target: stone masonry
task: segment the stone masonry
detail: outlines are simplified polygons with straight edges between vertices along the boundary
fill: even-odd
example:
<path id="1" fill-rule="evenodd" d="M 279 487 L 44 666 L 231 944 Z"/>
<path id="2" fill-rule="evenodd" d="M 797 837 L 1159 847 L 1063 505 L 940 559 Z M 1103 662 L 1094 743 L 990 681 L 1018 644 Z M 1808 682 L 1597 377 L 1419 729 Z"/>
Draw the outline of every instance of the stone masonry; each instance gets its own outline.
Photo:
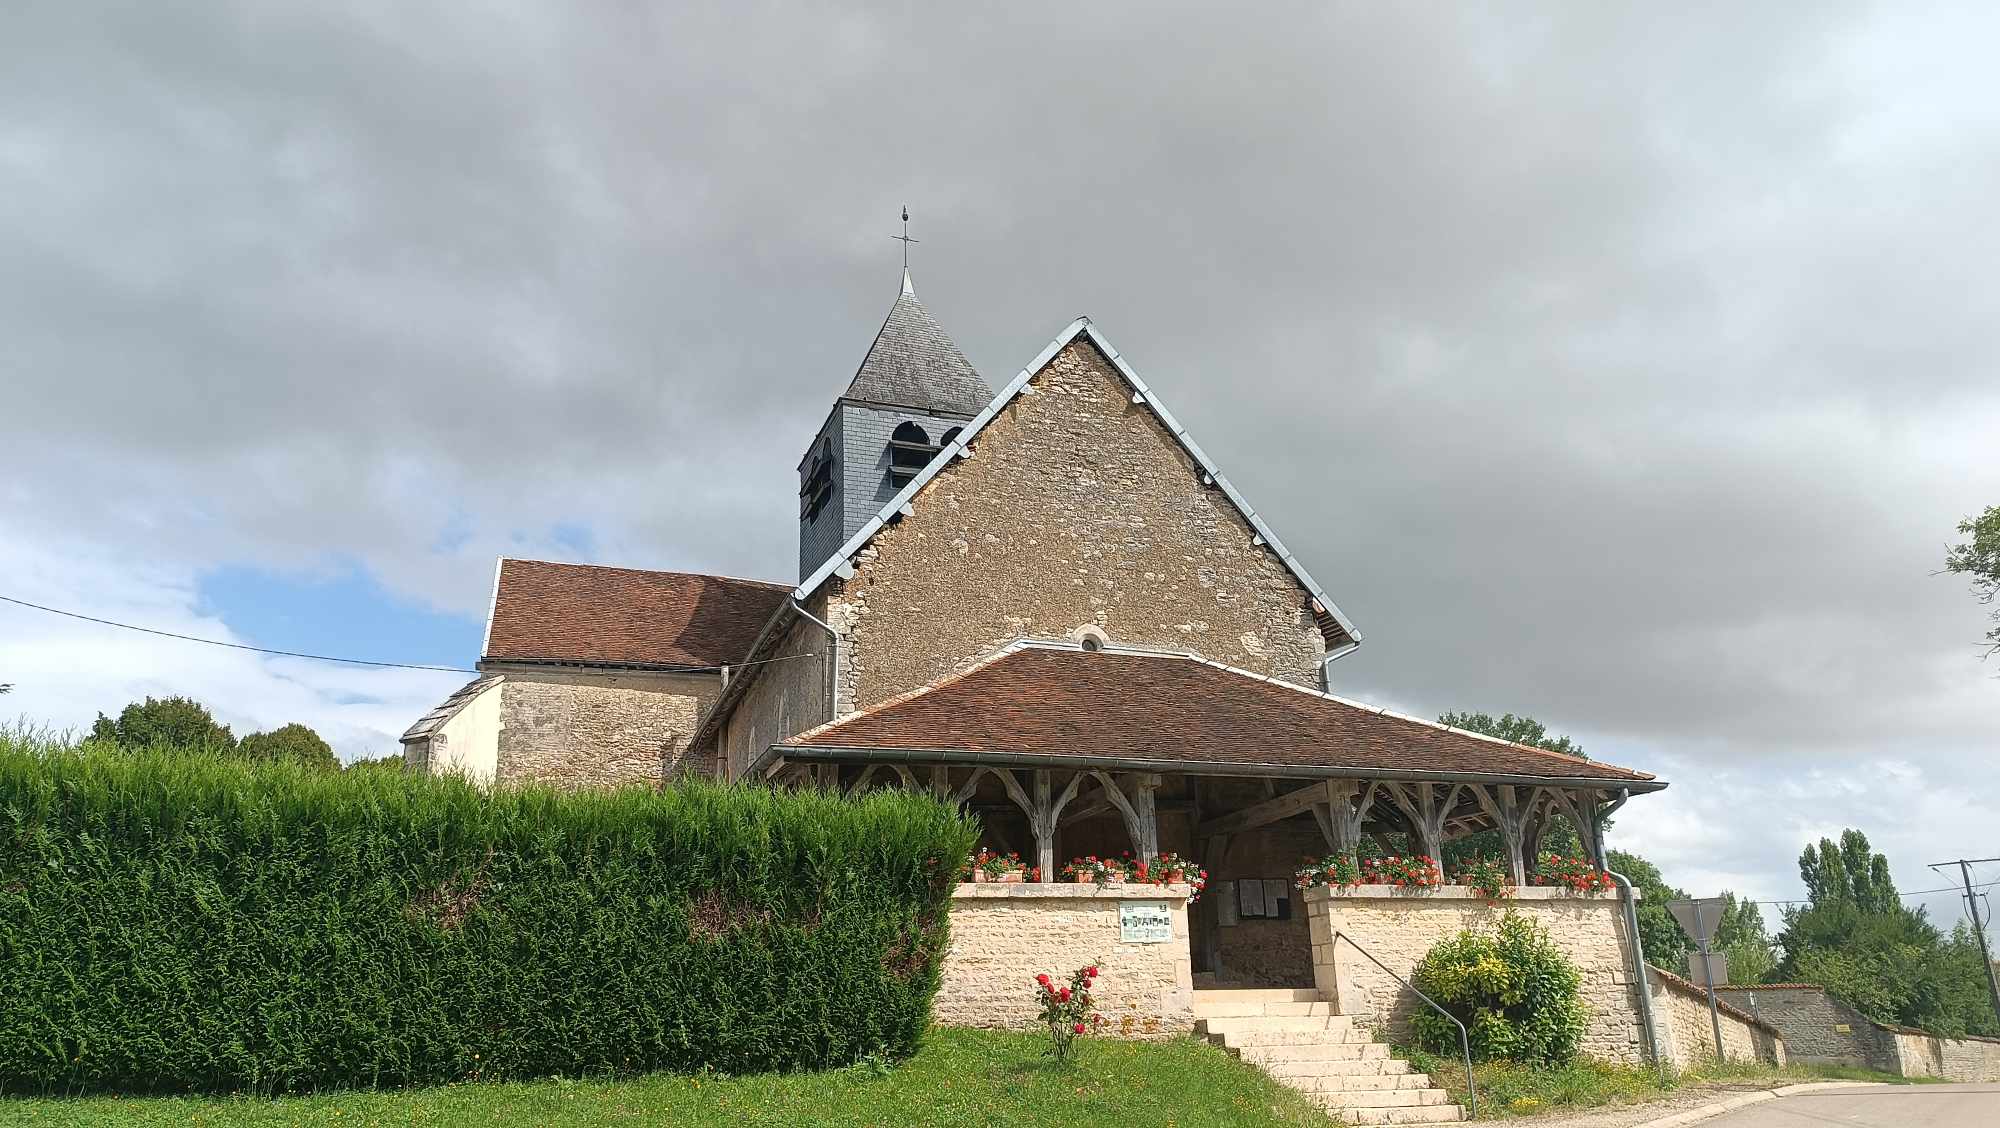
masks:
<path id="1" fill-rule="evenodd" d="M 1787 1043 L 1776 1027 L 1730 1004 L 1718 994 L 1716 1021 L 1711 1021 L 1705 989 L 1672 973 L 1655 968 L 1648 970 L 1656 1027 L 1660 1032 L 1662 1056 L 1676 1068 L 1684 1070 L 1716 1058 L 1784 1065 L 1789 1060 Z M 1723 1042 L 1719 1056 L 1715 1043 L 1715 1026 L 1720 1023 Z"/>
<path id="2" fill-rule="evenodd" d="M 1904 1076 L 1934 1076 L 1962 1082 L 2000 1082 L 2000 1040 L 1980 1038 L 1943 1039 L 1920 1031 L 1877 1023 L 1819 986 L 1803 984 L 1747 984 L 1718 988 L 1718 997 L 1754 1014 L 1782 1031 L 1791 1060 L 1810 1063 L 1858 1066 Z"/>
<path id="3" fill-rule="evenodd" d="M 1100 968 L 1097 1007 L 1107 1020 L 1106 1033 L 1133 1038 L 1163 1038 L 1186 1034 L 1194 1028 L 1193 992 L 1188 943 L 1185 886 L 1096 886 L 1076 884 L 995 884 L 959 884 L 950 913 L 951 940 L 935 1005 L 935 1020 L 944 1025 L 1014 1028 L 1034 1027 L 1039 1014 L 1033 977 L 1040 972 L 1062 980 L 1078 968 L 1094 963 Z M 1121 940 L 1120 904 L 1129 901 L 1164 902 L 1174 918 L 1171 941 L 1132 944 Z"/>
<path id="4" fill-rule="evenodd" d="M 1599 1060 L 1636 1064 L 1645 1060 L 1637 992 L 1626 954 L 1629 950 L 1620 901 L 1614 897 L 1578 896 L 1566 890 L 1536 887 L 1518 889 L 1515 897 L 1495 904 L 1468 888 L 1448 886 L 1421 894 L 1390 893 L 1376 887 L 1336 890 L 1321 887 L 1305 891 L 1304 904 L 1310 920 L 1317 987 L 1342 1013 L 1395 1038 L 1404 1035 L 1411 1011 L 1425 1004 L 1345 942 L 1335 946 L 1333 932 L 1345 933 L 1405 980 L 1435 943 L 1464 929 L 1491 930 L 1509 909 L 1537 920 L 1582 974 L 1581 996 L 1591 1015 L 1580 1050 Z"/>
<path id="5" fill-rule="evenodd" d="M 851 633 L 843 657 L 843 707 L 863 708 L 951 673 L 1020 636 L 1066 636 L 1083 625 L 1096 624 L 1116 643 L 1195 650 L 1213 659 L 1316 688 L 1325 647 L 1303 589 L 1218 490 L 1203 485 L 1201 472 L 1089 341 L 1079 339 L 1068 346 L 979 434 L 970 457 L 947 466 L 912 502 L 913 513 L 884 529 L 854 560 L 858 575 L 832 590 L 828 618 Z"/>
<path id="6" fill-rule="evenodd" d="M 712 774 L 713 766 L 705 757 L 689 760 L 683 756 L 698 715 L 719 690 L 719 679 L 711 675 L 610 673 L 518 667 L 508 668 L 502 690 L 497 776 L 499 782 L 537 782 L 592 786 L 659 781 L 682 773 Z"/>

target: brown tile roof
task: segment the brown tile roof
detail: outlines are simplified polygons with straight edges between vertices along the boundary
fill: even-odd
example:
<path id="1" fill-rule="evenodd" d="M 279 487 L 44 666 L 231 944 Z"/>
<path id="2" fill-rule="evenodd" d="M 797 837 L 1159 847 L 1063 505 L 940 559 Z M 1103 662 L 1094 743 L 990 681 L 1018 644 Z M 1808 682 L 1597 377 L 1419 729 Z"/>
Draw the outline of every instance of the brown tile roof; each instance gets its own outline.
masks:
<path id="1" fill-rule="evenodd" d="M 500 564 L 483 660 L 495 662 L 546 662 L 650 668 L 715 666 L 740 662 L 765 623 L 791 591 L 788 586 L 711 575 L 653 571 L 502 558 Z"/>
<path id="2" fill-rule="evenodd" d="M 1030 755 L 1083 760 L 1166 761 L 1227 767 L 1261 765 L 1313 774 L 1378 772 L 1589 780 L 1656 789 L 1652 775 L 1416 720 L 1184 655 L 1111 649 L 1092 653 L 1063 645 L 1017 644 L 963 673 L 794 738 L 785 745 L 809 756 L 812 749 L 881 749 Z"/>

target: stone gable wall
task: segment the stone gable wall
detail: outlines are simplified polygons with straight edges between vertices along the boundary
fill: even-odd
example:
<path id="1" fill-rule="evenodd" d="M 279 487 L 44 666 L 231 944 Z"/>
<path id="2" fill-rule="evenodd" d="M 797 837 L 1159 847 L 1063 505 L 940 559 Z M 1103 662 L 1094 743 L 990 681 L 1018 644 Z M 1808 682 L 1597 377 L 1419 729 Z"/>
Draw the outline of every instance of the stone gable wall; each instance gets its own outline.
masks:
<path id="1" fill-rule="evenodd" d="M 1190 1033 L 1194 1022 L 1185 886 L 1105 887 L 1051 884 L 967 884 L 956 887 L 950 914 L 951 938 L 934 1010 L 936 1021 L 945 1025 L 1025 1029 L 1035 1027 L 1039 1014 L 1033 976 L 1043 972 L 1062 982 L 1077 968 L 1096 963 L 1101 973 L 1095 996 L 1108 1035 L 1138 1038 L 1166 1038 Z M 1132 943 L 1121 941 L 1120 904 L 1131 899 L 1166 903 L 1173 916 L 1173 939 L 1164 942 Z"/>
<path id="2" fill-rule="evenodd" d="M 1582 897 L 1560 890 L 1536 887 L 1517 890 L 1516 897 L 1495 904 L 1468 888 L 1447 886 L 1425 894 L 1390 894 L 1364 887 L 1353 890 L 1310 889 L 1303 897 L 1310 924 L 1316 985 L 1345 1014 L 1395 1040 L 1407 1035 L 1409 1015 L 1424 1003 L 1347 944 L 1334 944 L 1334 931 L 1347 935 L 1406 980 L 1434 944 L 1467 928 L 1491 931 L 1509 909 L 1537 920 L 1582 975 L 1581 996 L 1591 1015 L 1580 1051 L 1599 1060 L 1636 1064 L 1645 1061 L 1635 975 L 1627 957 L 1629 946 L 1620 900 L 1610 897 Z"/>
<path id="3" fill-rule="evenodd" d="M 765 664 L 737 675 L 755 677 L 722 726 L 718 739 L 725 778 L 737 779 L 751 762 L 769 745 L 823 723 L 827 718 L 824 703 L 828 637 L 823 627 L 789 611 L 780 642 L 755 659 Z M 807 608 L 817 614 L 824 601 L 816 600 Z"/>
<path id="4" fill-rule="evenodd" d="M 1097 624 L 1114 642 L 1186 649 L 1237 666 L 1318 689 L 1325 643 L 1307 607 L 1308 595 L 1217 489 L 1201 485 L 1201 472 L 1149 409 L 1133 403 L 1129 388 L 1092 344 L 1080 339 L 1063 350 L 975 439 L 972 456 L 947 466 L 912 502 L 914 513 L 880 532 L 855 560 L 858 575 L 833 590 L 830 619 L 852 629 L 843 666 L 843 691 L 859 709 L 956 671 L 1019 636 L 1065 636 L 1084 624 Z"/>
<path id="5" fill-rule="evenodd" d="M 537 782 L 579 786 L 597 786 L 660 781 L 664 775 L 713 773 L 713 762 L 706 756 L 687 757 L 686 750 L 698 716 L 719 691 L 720 681 L 715 675 L 616 673 L 509 667 L 502 685 L 496 778 L 502 783 Z"/>

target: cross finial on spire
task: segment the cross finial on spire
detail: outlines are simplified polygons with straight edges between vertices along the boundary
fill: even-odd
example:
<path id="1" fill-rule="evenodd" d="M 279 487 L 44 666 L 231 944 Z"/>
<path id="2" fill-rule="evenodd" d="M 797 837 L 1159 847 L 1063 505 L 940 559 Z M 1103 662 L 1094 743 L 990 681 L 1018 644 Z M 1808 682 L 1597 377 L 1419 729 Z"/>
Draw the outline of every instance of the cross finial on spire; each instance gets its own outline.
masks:
<path id="1" fill-rule="evenodd" d="M 903 243 L 903 264 L 905 276 L 904 286 L 905 292 L 911 292 L 911 287 L 908 274 L 909 261 L 908 256 L 910 244 L 921 241 L 908 235 L 908 227 L 910 216 L 907 205 L 903 205 L 901 212 L 901 217 L 903 225 L 903 234 L 891 237 Z"/>

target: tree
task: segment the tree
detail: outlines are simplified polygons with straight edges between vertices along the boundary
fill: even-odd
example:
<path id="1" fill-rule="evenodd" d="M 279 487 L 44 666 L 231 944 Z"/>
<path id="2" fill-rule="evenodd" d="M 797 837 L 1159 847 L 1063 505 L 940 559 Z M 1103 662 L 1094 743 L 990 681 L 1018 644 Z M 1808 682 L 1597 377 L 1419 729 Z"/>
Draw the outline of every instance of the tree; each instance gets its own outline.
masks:
<path id="1" fill-rule="evenodd" d="M 1775 969 L 1777 961 L 1760 907 L 1752 900 L 1738 898 L 1733 892 L 1725 891 L 1721 895 L 1724 901 L 1723 912 L 1712 942 L 1713 947 L 1727 954 L 1730 982 L 1747 983 L 1760 981 Z"/>
<path id="2" fill-rule="evenodd" d="M 237 742 L 228 726 L 217 723 L 205 707 L 189 698 L 177 696 L 156 699 L 149 696 L 144 702 L 128 704 L 114 720 L 100 713 L 93 725 L 91 738 L 123 748 L 167 747 L 187 751 L 234 752 Z"/>
<path id="3" fill-rule="evenodd" d="M 402 771 L 405 767 L 405 760 L 402 755 L 393 753 L 380 757 L 361 757 L 347 763 L 343 769 L 347 771 L 373 771 L 377 770 L 394 771 Z"/>
<path id="4" fill-rule="evenodd" d="M 1889 911 L 1901 905 L 1884 855 L 1873 852 L 1865 835 L 1857 829 L 1843 830 L 1838 846 L 1823 837 L 1816 847 L 1808 847 L 1799 859 L 1800 874 L 1813 903 L 1848 901 L 1867 911 Z"/>
<path id="5" fill-rule="evenodd" d="M 1568 737 L 1550 735 L 1542 723 L 1530 717 L 1507 713 L 1497 719 L 1486 713 L 1448 712 L 1439 717 L 1440 723 L 1513 742 L 1537 746 L 1552 751 L 1581 758 L 1584 754 L 1583 748 Z"/>
<path id="6" fill-rule="evenodd" d="M 1649 963 L 1680 973 L 1685 969 L 1686 954 L 1690 947 L 1688 939 L 1666 906 L 1668 901 L 1687 898 L 1687 892 L 1667 885 L 1660 870 L 1652 863 L 1629 852 L 1614 850 L 1607 854 L 1611 869 L 1627 877 L 1640 895 L 1637 911 L 1641 943 Z"/>
<path id="7" fill-rule="evenodd" d="M 1980 603 L 1992 606 L 2000 596 L 2000 506 L 1991 506 L 1976 518 L 1968 518 L 1959 525 L 1957 531 L 1972 538 L 1948 549 L 1945 567 L 1946 572 L 1971 576 L 1973 588 Z M 2000 607 L 1990 614 L 1996 625 L 1986 633 L 1987 656 L 2000 652 Z"/>
<path id="8" fill-rule="evenodd" d="M 1811 898 L 1806 905 L 1787 909 L 1778 943 L 1784 955 L 1768 979 L 1817 983 L 1878 1021 L 1921 1028 L 1945 1036 L 2000 1033 L 2000 1025 L 1985 1004 L 1984 973 L 1974 941 L 1963 927 L 1948 938 L 1929 922 L 1923 910 L 1907 907 L 1896 892 L 1885 856 L 1873 851 L 1864 833 L 1849 828 L 1837 844 L 1825 839 L 1800 855 L 1800 874 Z"/>
<path id="9" fill-rule="evenodd" d="M 237 750 L 240 755 L 253 761 L 298 763 L 304 766 L 333 770 L 340 767 L 338 759 L 329 745 L 311 728 L 299 723 L 291 723 L 271 731 L 254 733 L 243 738 Z"/>

